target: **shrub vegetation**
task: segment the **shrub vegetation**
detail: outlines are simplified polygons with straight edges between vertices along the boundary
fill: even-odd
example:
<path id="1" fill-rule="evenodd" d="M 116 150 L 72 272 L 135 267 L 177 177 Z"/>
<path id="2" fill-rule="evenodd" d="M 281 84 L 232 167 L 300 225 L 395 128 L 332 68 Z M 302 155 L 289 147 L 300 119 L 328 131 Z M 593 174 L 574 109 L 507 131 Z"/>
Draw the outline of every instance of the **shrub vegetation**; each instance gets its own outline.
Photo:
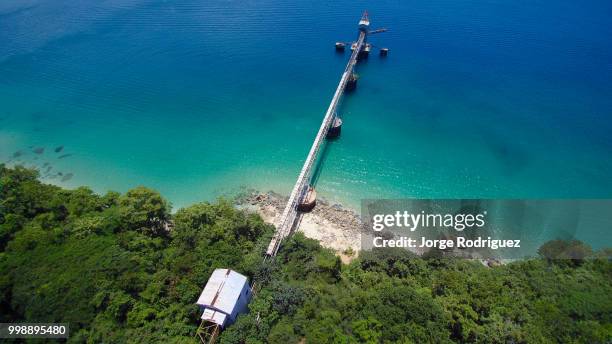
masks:
<path id="1" fill-rule="evenodd" d="M 69 342 L 112 343 L 195 343 L 199 316 L 195 301 L 214 268 L 231 268 L 257 281 L 257 296 L 250 304 L 250 311 L 221 333 L 220 343 L 609 343 L 612 338 L 612 267 L 607 252 L 594 252 L 584 243 L 552 241 L 539 249 L 541 257 L 491 268 L 472 261 L 417 258 L 402 250 L 384 250 L 362 253 L 348 265 L 343 265 L 338 257 L 314 241 L 296 233 L 286 242 L 274 261 L 263 264 L 261 256 L 274 230 L 256 215 L 237 210 L 230 202 L 200 203 L 171 213 L 170 204 L 154 190 L 139 186 L 122 195 L 114 192 L 101 196 L 84 187 L 71 190 L 41 183 L 36 172 L 20 167 L 9 168 L 0 164 L 0 322 L 69 322 L 71 327 Z"/>

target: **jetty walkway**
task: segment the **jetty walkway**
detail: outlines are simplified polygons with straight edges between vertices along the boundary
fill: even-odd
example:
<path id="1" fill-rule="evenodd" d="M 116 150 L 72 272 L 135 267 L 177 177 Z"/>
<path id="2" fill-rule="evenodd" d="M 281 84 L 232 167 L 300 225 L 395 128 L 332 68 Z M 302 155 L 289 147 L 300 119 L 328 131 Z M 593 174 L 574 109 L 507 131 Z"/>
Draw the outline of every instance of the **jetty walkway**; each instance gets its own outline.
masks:
<path id="1" fill-rule="evenodd" d="M 276 231 L 268 246 L 266 253 L 267 256 L 275 256 L 283 239 L 287 237 L 292 231 L 296 223 L 300 206 L 302 204 L 315 201 L 314 188 L 310 185 L 313 169 L 317 160 L 320 149 L 325 139 L 330 133 L 330 127 L 339 126 L 335 129 L 339 130 L 340 121 L 337 112 L 337 108 L 344 93 L 347 87 L 354 88 L 357 79 L 354 73 L 354 68 L 360 56 L 368 53 L 370 49 L 370 45 L 365 42 L 368 34 L 369 22 L 368 16 L 366 11 L 361 19 L 359 23 L 359 35 L 357 41 L 351 44 L 352 53 L 344 71 L 328 108 L 306 159 L 295 184 L 293 188 L 283 212 L 277 222 L 276 227 Z M 344 43 L 336 43 L 336 50 L 344 49 Z M 385 29 L 375 31 L 380 33 Z"/>

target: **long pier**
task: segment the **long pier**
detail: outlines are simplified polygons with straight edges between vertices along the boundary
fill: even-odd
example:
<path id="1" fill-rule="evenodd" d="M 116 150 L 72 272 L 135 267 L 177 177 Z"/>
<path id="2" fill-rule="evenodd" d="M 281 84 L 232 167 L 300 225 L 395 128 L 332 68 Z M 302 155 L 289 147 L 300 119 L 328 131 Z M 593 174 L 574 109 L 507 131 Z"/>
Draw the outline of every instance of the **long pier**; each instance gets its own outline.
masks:
<path id="1" fill-rule="evenodd" d="M 353 71 L 366 40 L 368 32 L 369 21 L 366 13 L 360 22 L 360 28 L 358 40 L 352 45 L 353 51 L 334 94 L 308 155 L 290 195 L 287 203 L 282 214 L 277 222 L 275 234 L 270 242 L 266 252 L 267 256 L 275 256 L 283 239 L 287 237 L 292 231 L 298 216 L 298 207 L 308 192 L 310 185 L 311 174 L 317 158 L 319 151 L 328 132 L 337 115 L 337 108 L 344 93 L 349 81 L 353 76 Z"/>

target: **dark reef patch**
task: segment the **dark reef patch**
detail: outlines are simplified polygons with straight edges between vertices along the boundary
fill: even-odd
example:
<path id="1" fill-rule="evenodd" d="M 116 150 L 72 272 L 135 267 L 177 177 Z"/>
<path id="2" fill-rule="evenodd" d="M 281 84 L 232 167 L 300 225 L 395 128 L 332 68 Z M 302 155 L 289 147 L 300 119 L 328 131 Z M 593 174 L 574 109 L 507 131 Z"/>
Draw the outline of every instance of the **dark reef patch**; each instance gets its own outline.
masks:
<path id="1" fill-rule="evenodd" d="M 59 156 L 58 159 L 62 159 L 72 156 L 72 154 L 66 154 Z"/>
<path id="2" fill-rule="evenodd" d="M 490 151 L 504 169 L 505 174 L 510 175 L 516 174 L 530 164 L 531 158 L 528 151 L 518 143 L 511 144 L 507 143 L 511 140 L 505 140 L 491 132 L 485 130 L 483 135 Z"/>
<path id="3" fill-rule="evenodd" d="M 32 150 L 32 151 L 37 154 L 43 154 L 45 149 L 43 148 L 45 147 L 37 147 Z"/>
<path id="4" fill-rule="evenodd" d="M 64 148 L 63 144 L 62 146 L 59 146 L 54 149 L 55 153 L 57 153 L 61 152 Z"/>
<path id="5" fill-rule="evenodd" d="M 40 111 L 35 112 L 31 113 L 30 118 L 31 121 L 35 123 L 39 122 L 43 120 L 45 116 L 44 112 Z"/>
<path id="6" fill-rule="evenodd" d="M 72 173 L 68 173 L 62 177 L 61 181 L 64 182 L 70 180 L 75 175 Z"/>

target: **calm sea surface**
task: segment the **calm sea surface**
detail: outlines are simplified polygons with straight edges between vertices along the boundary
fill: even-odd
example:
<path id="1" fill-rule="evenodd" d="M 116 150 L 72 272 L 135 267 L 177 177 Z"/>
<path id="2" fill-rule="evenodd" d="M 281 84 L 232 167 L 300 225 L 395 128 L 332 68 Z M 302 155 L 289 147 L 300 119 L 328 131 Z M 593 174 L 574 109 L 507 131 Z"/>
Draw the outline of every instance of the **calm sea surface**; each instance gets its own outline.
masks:
<path id="1" fill-rule="evenodd" d="M 355 207 L 362 198 L 429 197 L 546 198 L 612 198 L 612 1 L 541 0 L 338 1 L 276 1 L 4 0 L 0 2 L 0 161 L 38 167 L 47 181 L 68 187 L 88 185 L 98 192 L 148 185 L 161 191 L 177 207 L 234 193 L 245 187 L 288 193 L 296 179 L 349 55 L 334 52 L 334 42 L 355 39 L 359 17 L 365 8 L 370 12 L 373 27 L 388 27 L 391 31 L 370 37 L 374 46 L 391 48 L 389 56 L 382 60 L 376 53 L 356 68 L 361 77 L 357 91 L 345 98 L 341 110 L 344 121 L 342 137 L 325 148 L 321 172 L 316 179 L 318 192 L 326 198 Z"/>

